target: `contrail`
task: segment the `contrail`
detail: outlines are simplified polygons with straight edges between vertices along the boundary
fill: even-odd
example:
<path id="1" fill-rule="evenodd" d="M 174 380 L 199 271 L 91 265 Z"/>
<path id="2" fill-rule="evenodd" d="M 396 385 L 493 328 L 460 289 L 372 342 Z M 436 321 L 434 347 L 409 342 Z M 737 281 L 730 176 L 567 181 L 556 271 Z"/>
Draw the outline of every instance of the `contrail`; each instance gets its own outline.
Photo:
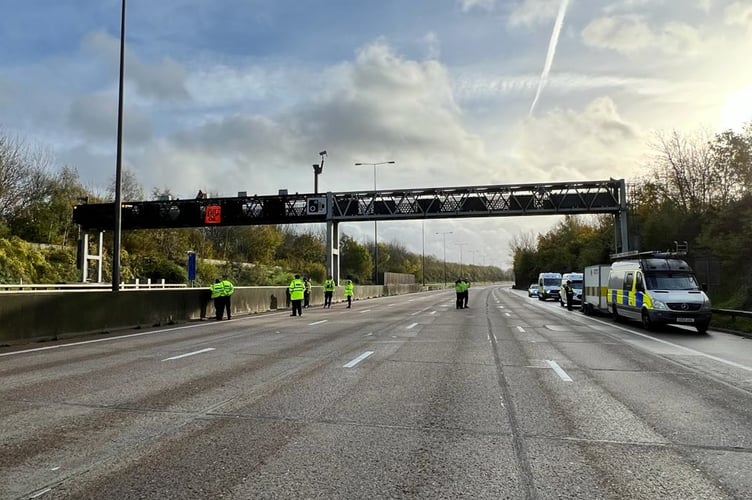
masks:
<path id="1" fill-rule="evenodd" d="M 534 100 L 531 106 L 529 114 L 532 115 L 539 98 L 542 90 L 546 83 L 553 61 L 561 29 L 564 19 L 569 0 L 562 0 L 554 26 L 553 32 L 550 40 L 547 54 L 544 66 Z"/>

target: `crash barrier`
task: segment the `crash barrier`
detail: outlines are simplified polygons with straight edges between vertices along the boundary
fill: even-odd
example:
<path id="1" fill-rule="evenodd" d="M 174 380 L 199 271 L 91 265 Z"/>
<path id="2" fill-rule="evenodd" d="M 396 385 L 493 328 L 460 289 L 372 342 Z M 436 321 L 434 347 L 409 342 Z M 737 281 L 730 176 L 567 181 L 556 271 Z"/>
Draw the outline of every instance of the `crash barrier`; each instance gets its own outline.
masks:
<path id="1" fill-rule="evenodd" d="M 750 319 L 752 319 L 752 311 L 735 310 L 727 309 L 718 309 L 714 308 L 711 313 L 715 314 L 727 316 L 731 317 L 732 326 L 735 322 L 736 317 L 740 317 Z"/>
<path id="2" fill-rule="evenodd" d="M 27 291 L 50 290 L 111 290 L 113 285 L 105 283 L 53 283 L 45 284 L 22 283 L 18 284 L 0 284 L 0 291 Z M 166 283 L 164 279 L 156 282 L 149 280 L 142 282 L 137 279 L 130 283 L 123 283 L 119 286 L 121 290 L 134 289 L 173 288 L 187 288 L 187 284 L 176 284 Z"/>
<path id="3" fill-rule="evenodd" d="M 128 289 L 115 293 L 105 290 L 46 291 L 0 292 L 0 344 L 14 344 L 53 340 L 137 328 L 151 327 L 214 318 L 215 312 L 208 288 L 199 288 L 161 289 Z M 288 308 L 290 304 L 287 294 L 287 287 L 235 287 L 231 301 L 232 315 L 245 315 Z M 368 298 L 417 292 L 423 290 L 420 285 L 355 286 L 353 299 L 358 300 Z M 312 287 L 310 302 L 312 306 L 322 306 L 324 298 L 323 287 Z M 334 302 L 342 302 L 344 298 L 343 287 L 339 286 L 334 293 Z"/>

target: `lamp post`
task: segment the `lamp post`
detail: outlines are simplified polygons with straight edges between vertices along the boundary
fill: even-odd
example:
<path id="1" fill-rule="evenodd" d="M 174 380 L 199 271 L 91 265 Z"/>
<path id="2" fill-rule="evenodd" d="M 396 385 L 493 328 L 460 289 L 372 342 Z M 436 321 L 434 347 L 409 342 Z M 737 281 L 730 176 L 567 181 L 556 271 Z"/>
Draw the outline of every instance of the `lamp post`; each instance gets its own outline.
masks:
<path id="1" fill-rule="evenodd" d="M 462 247 L 468 244 L 466 243 L 455 243 L 456 245 L 460 247 L 460 274 L 462 277 L 463 273 L 462 266 L 463 266 Z"/>
<path id="2" fill-rule="evenodd" d="M 115 211 L 115 221 L 113 231 L 112 291 L 117 293 L 120 289 L 120 269 L 121 235 L 122 222 L 121 218 L 122 212 L 121 202 L 122 198 L 122 140 L 123 118 L 124 61 L 125 39 L 125 22 L 126 0 L 122 0 L 121 5 L 120 59 L 119 64 L 119 84 L 118 107 L 117 140 L 116 166 L 115 185 L 115 197 L 114 201 Z"/>
<path id="3" fill-rule="evenodd" d="M 373 166 L 374 186 L 373 209 L 374 217 L 377 213 L 375 208 L 377 186 L 376 181 L 376 168 L 378 165 L 395 164 L 395 161 L 372 162 L 357 162 L 353 164 L 356 166 Z M 378 252 L 377 229 L 377 220 L 374 220 L 374 281 L 373 279 L 374 284 L 378 284 Z"/>
<path id="4" fill-rule="evenodd" d="M 447 281 L 446 270 L 446 235 L 449 234 L 453 234 L 452 230 L 447 232 L 437 232 L 434 234 L 439 234 L 443 235 L 443 256 L 444 278 L 444 288 L 446 288 Z"/>

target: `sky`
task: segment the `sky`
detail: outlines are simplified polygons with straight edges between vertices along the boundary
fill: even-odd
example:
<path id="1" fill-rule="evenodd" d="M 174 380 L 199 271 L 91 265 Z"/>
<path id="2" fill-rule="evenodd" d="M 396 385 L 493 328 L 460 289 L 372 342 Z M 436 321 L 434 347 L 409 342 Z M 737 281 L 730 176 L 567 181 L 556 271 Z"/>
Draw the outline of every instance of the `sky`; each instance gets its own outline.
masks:
<path id="1" fill-rule="evenodd" d="M 179 198 L 192 198 L 199 190 L 220 196 L 275 194 L 279 191 L 313 193 L 313 164 L 327 151 L 318 191 L 363 191 L 373 189 L 403 189 L 638 178 L 648 174 L 645 167 L 654 134 L 675 130 L 688 134 L 737 128 L 752 117 L 752 0 L 158 0 L 126 1 L 123 166 L 147 192 L 168 190 Z M 117 111 L 121 1 L 117 0 L 0 0 L 0 129 L 52 154 L 56 166 L 75 166 L 84 185 L 102 194 L 113 184 L 116 167 Z M 387 221 L 378 223 L 378 241 L 400 243 L 409 250 L 457 262 L 511 267 L 510 241 L 545 232 L 562 219 L 557 217 L 529 216 L 425 221 Z M 345 223 L 340 230 L 366 244 L 373 241 L 373 223 Z M 396 162 L 372 168 L 354 163 Z"/>

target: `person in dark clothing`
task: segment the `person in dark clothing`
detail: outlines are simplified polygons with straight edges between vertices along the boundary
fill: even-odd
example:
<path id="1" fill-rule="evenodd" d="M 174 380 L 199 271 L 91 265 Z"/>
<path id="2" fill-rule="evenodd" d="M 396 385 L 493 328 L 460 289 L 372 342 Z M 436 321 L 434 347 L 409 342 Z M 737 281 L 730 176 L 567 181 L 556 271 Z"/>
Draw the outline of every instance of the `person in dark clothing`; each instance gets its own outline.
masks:
<path id="1" fill-rule="evenodd" d="M 300 279 L 300 275 L 296 274 L 288 287 L 291 301 L 292 303 L 292 312 L 291 316 L 302 316 L 302 304 L 304 296 L 304 291 L 305 287 L 302 279 Z"/>
<path id="2" fill-rule="evenodd" d="M 568 279 L 564 287 L 566 298 L 567 309 L 571 311 L 573 309 L 572 302 L 573 304 L 573 299 L 574 291 L 571 285 L 571 281 L 569 280 Z"/>

